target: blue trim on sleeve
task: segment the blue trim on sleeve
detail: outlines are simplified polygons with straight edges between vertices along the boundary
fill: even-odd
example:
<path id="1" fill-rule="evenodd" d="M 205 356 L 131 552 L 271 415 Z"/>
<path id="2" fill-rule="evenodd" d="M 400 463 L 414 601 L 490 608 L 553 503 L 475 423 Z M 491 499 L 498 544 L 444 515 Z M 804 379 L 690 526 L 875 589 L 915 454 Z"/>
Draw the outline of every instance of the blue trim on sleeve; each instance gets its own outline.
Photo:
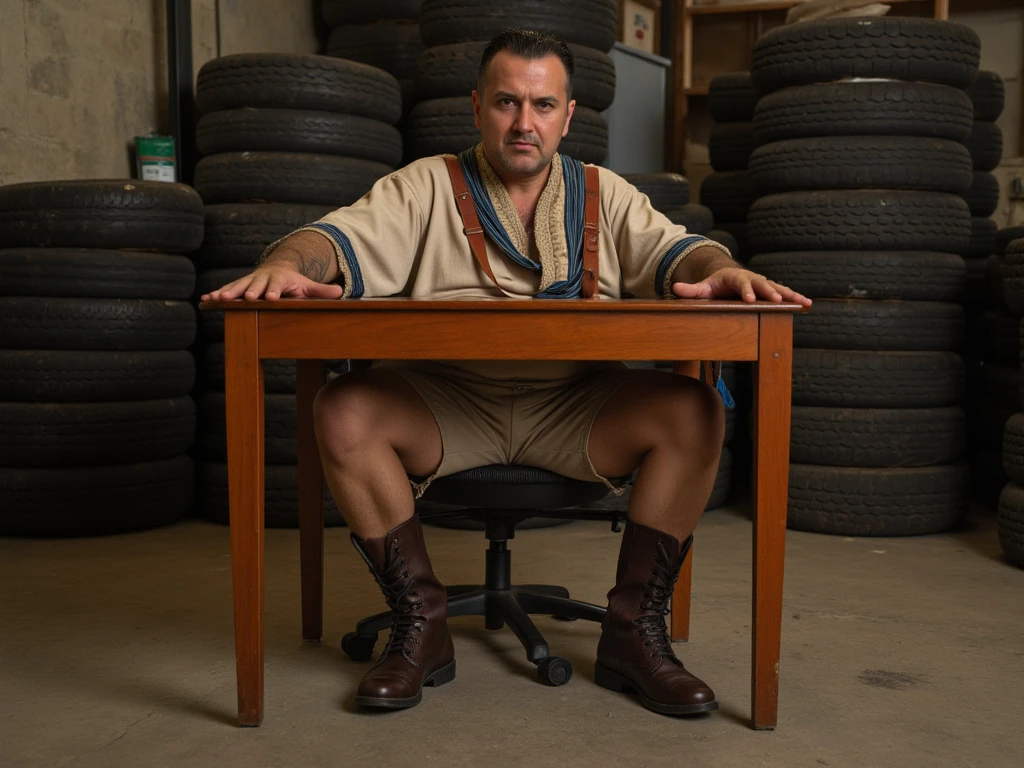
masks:
<path id="1" fill-rule="evenodd" d="M 352 291 L 349 298 L 362 298 L 364 291 L 364 285 L 358 262 L 349 238 L 337 227 L 327 223 L 318 222 L 307 225 L 310 228 L 315 229 L 330 237 L 339 247 L 346 260 L 352 276 Z"/>
<path id="2" fill-rule="evenodd" d="M 655 295 L 662 296 L 662 290 L 667 270 L 678 255 L 683 251 L 699 241 L 709 240 L 701 235 L 692 235 L 684 237 L 672 245 L 665 254 L 659 265 L 655 275 Z"/>

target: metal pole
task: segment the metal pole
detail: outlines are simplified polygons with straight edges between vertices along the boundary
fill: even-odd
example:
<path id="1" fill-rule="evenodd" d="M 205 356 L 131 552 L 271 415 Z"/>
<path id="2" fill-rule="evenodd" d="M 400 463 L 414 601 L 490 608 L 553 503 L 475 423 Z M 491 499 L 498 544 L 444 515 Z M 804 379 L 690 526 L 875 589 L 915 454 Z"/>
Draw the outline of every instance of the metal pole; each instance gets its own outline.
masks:
<path id="1" fill-rule="evenodd" d="M 178 169 L 178 181 L 192 185 L 196 159 L 195 140 L 195 121 L 193 87 L 192 52 L 191 0 L 166 0 L 167 28 L 170 131 L 175 140 Z"/>

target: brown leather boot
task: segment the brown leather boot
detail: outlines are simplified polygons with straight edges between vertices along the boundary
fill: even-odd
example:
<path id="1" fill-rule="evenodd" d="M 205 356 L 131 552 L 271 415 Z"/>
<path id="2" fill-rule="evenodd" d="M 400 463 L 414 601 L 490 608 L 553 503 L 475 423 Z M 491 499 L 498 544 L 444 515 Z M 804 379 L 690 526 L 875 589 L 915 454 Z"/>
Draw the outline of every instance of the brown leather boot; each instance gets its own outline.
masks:
<path id="1" fill-rule="evenodd" d="M 616 585 L 608 594 L 608 610 L 602 625 L 602 635 L 598 644 L 595 683 L 616 692 L 638 692 L 645 708 L 664 714 L 681 715 L 707 712 L 718 708 L 714 693 L 704 682 L 688 672 L 674 654 L 665 620 L 675 583 L 692 541 L 691 536 L 682 547 L 674 537 L 646 526 L 628 522 L 624 531 L 617 567 Z"/>
<path id="2" fill-rule="evenodd" d="M 351 534 L 353 544 L 366 561 L 393 614 L 389 640 L 376 665 L 365 675 L 358 688 L 355 704 L 365 707 L 394 709 L 411 707 L 421 702 L 423 685 L 438 686 L 452 681 L 455 676 L 454 648 L 447 624 L 447 598 L 445 590 L 434 575 L 427 553 L 419 516 L 414 514 L 412 518 L 391 530 L 386 536 L 362 540 Z"/>

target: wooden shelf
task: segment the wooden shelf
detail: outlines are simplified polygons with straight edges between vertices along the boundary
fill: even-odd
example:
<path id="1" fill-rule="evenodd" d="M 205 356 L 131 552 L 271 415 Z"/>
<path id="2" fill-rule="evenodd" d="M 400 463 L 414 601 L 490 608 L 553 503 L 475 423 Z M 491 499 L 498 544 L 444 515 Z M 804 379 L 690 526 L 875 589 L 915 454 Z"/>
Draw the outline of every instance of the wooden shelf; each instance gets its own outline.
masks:
<path id="1" fill-rule="evenodd" d="M 716 15 L 736 13 L 751 13 L 787 10 L 800 4 L 801 0 L 779 0 L 771 2 L 756 2 L 693 6 L 685 7 L 684 12 L 690 15 Z M 924 2 L 928 0 L 883 0 L 887 3 L 895 3 Z"/>
<path id="2" fill-rule="evenodd" d="M 707 96 L 709 93 L 709 85 L 704 85 L 702 86 L 694 86 L 683 90 L 683 94 L 687 96 Z"/>
<path id="3" fill-rule="evenodd" d="M 694 15 L 702 15 L 736 13 L 787 10 L 799 4 L 801 0 L 781 0 L 777 2 L 757 3 L 758 2 L 694 6 L 687 8 L 685 12 Z"/>

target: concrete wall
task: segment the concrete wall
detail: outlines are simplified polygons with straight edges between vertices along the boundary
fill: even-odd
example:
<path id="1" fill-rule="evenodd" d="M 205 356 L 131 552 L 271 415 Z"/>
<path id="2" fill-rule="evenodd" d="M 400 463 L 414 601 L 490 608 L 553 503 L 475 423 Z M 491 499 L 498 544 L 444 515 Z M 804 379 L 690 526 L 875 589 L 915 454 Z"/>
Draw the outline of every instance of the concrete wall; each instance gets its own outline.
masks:
<path id="1" fill-rule="evenodd" d="M 165 0 L 0 0 L 0 163 L 0 184 L 68 178 L 120 178 L 133 176 L 129 148 L 135 136 L 154 132 L 167 134 L 167 90 Z M 193 0 L 193 57 L 195 70 L 218 53 L 218 9 L 220 54 L 263 51 L 316 52 L 318 44 L 314 29 L 314 0 Z"/>
<path id="2" fill-rule="evenodd" d="M 218 0 L 193 0 L 194 57 L 196 72 L 202 63 L 217 55 L 216 22 L 218 6 L 220 15 L 220 55 L 254 52 L 281 52 L 316 53 L 318 46 L 314 25 L 314 17 L 319 7 L 317 0 Z"/>
<path id="3" fill-rule="evenodd" d="M 157 93 L 166 92 L 164 69 L 156 39 L 155 3 L 144 0 L 96 0 L 87 3 L 70 0 L 0 0 L 0 104 L 0 183 L 67 178 L 128 176 L 127 142 L 136 135 L 159 127 Z"/>

